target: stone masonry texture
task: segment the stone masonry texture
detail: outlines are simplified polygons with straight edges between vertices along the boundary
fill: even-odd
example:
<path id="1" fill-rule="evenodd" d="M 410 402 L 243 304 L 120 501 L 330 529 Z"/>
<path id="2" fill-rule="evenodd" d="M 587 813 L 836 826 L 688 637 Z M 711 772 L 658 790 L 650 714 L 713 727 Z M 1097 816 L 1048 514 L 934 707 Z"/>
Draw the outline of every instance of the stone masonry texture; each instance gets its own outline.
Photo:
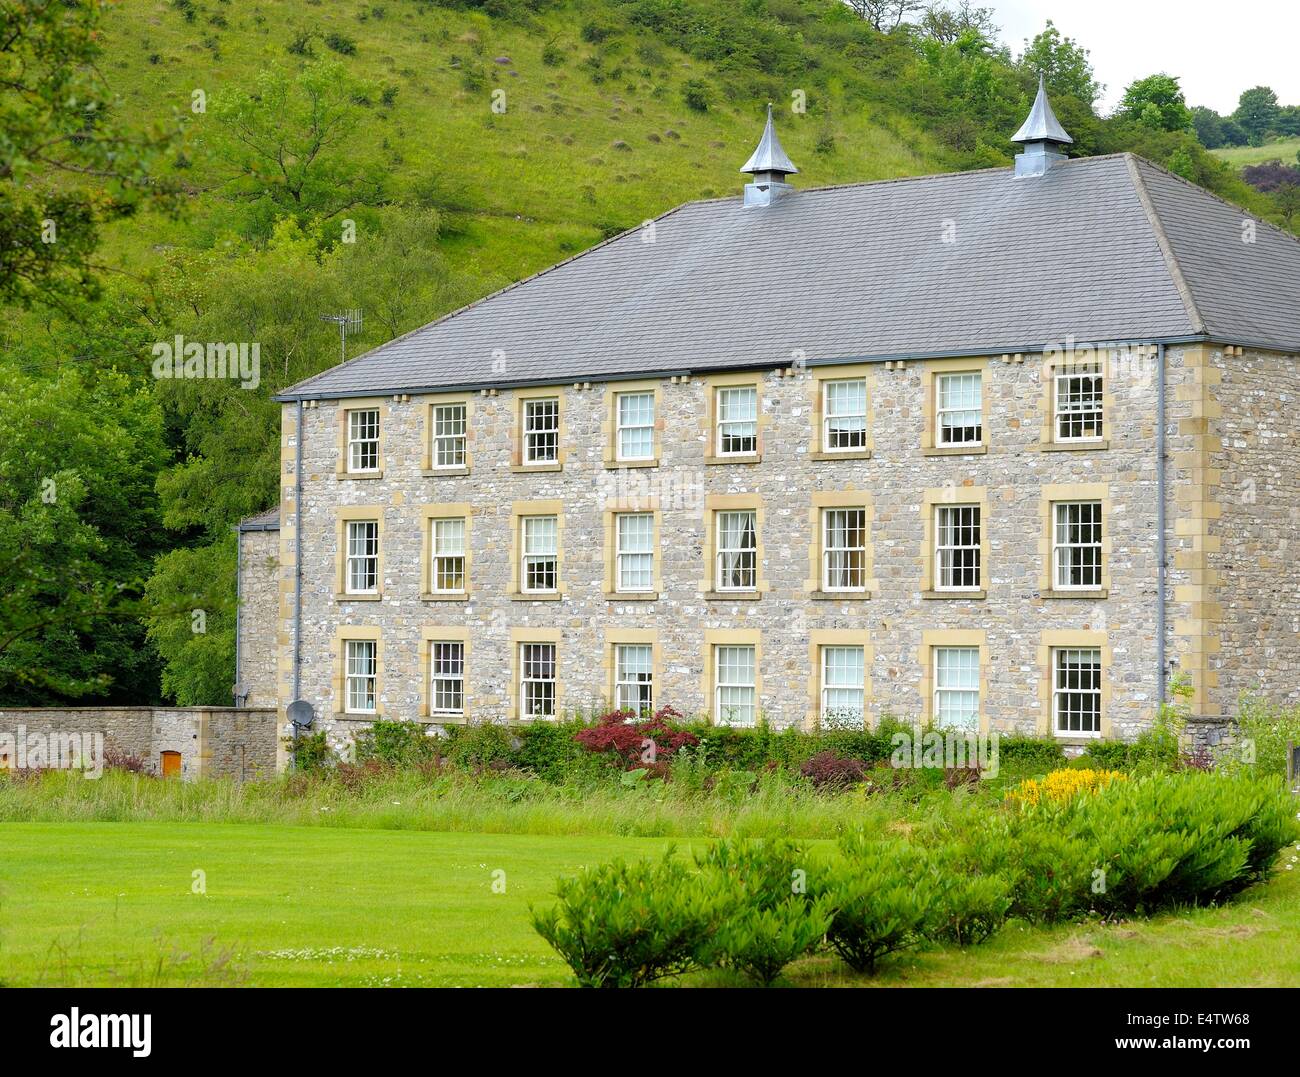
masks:
<path id="1" fill-rule="evenodd" d="M 705 714 L 705 631 L 739 628 L 761 632 L 761 713 L 774 726 L 804 723 L 809 701 L 809 632 L 821 629 L 865 630 L 870 644 L 868 718 L 916 718 L 923 704 L 922 632 L 954 628 L 985 633 L 984 713 L 991 730 L 1032 734 L 1041 727 L 1042 634 L 1055 631 L 1103 632 L 1109 648 L 1109 716 L 1112 735 L 1131 739 L 1152 720 L 1157 693 L 1156 382 L 1153 347 L 1146 362 L 1107 363 L 1107 447 L 1045 452 L 1041 444 L 1046 395 L 1038 357 L 988 357 L 985 367 L 986 454 L 942 457 L 922 453 L 925 361 L 873 365 L 869 377 L 871 458 L 837 461 L 813 460 L 811 373 L 757 372 L 764 424 L 761 463 L 708 463 L 708 388 L 703 378 L 659 383 L 659 466 L 622 472 L 605 466 L 607 396 L 619 383 L 556 387 L 564 411 L 564 469 L 524 474 L 511 469 L 517 409 L 513 393 L 470 394 L 469 475 L 423 476 L 426 407 L 423 398 L 383 398 L 383 475 L 364 479 L 338 476 L 340 401 L 305 408 L 299 439 L 296 404 L 284 405 L 278 596 L 245 603 L 279 602 L 277 630 L 249 648 L 277 654 L 281 713 L 293 695 L 292 668 L 296 453 L 303 452 L 301 697 L 312 703 L 322 726 L 342 742 L 358 727 L 342 714 L 340 640 L 356 628 L 380 633 L 379 711 L 384 718 L 427 720 L 420 649 L 426 628 L 467 629 L 470 720 L 504 721 L 512 692 L 511 630 L 557 631 L 561 711 L 594 710 L 607 698 L 606 633 L 614 629 L 655 630 L 661 656 L 655 700 L 691 714 Z M 1277 699 L 1297 700 L 1297 561 L 1287 547 L 1297 536 L 1297 369 L 1294 357 L 1203 344 L 1167 348 L 1168 555 L 1166 640 L 1170 669 L 1193 668 L 1196 716 L 1211 721 L 1231 712 L 1240 692 L 1256 688 Z M 1109 589 L 1105 599 L 1042 597 L 1042 486 L 1081 483 L 1106 485 Z M 983 599 L 934 600 L 922 597 L 923 491 L 945 487 L 986 489 L 989 554 Z M 813 493 L 852 489 L 869 494 L 875 592 L 869 600 L 819 601 L 807 596 Z M 704 598 L 706 496 L 757 493 L 762 505 L 760 575 L 770 587 L 758 601 L 714 601 Z M 655 496 L 660 514 L 660 600 L 633 603 L 604 596 L 604 511 L 637 493 Z M 562 602 L 511 599 L 512 503 L 562 502 Z M 422 505 L 470 503 L 471 597 L 463 602 L 421 600 Z M 378 505 L 382 519 L 381 601 L 335 598 L 340 509 Z"/>

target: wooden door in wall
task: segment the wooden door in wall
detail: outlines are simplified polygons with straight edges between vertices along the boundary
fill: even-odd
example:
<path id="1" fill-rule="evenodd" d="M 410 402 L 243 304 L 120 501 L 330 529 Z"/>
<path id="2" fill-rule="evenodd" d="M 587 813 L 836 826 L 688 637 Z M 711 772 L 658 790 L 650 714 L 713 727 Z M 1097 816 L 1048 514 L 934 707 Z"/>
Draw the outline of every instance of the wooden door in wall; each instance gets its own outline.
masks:
<path id="1" fill-rule="evenodd" d="M 182 772 L 181 753 L 173 751 L 163 751 L 160 756 L 161 772 L 163 778 L 180 777 Z"/>

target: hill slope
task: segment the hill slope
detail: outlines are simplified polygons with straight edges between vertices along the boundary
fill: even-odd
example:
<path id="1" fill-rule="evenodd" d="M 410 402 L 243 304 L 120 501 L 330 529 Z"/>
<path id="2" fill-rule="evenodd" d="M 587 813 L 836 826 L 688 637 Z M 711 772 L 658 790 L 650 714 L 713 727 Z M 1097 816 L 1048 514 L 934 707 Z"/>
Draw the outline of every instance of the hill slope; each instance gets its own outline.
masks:
<path id="1" fill-rule="evenodd" d="M 264 0 L 251 7 L 219 2 L 124 0 L 106 17 L 106 80 L 121 95 L 124 114 L 143 121 L 176 110 L 189 130 L 190 179 L 207 188 L 222 173 L 209 148 L 210 116 L 190 111 L 196 88 L 210 100 L 225 89 L 250 85 L 258 72 L 276 63 L 291 71 L 312 56 L 335 58 L 381 91 L 347 144 L 359 154 L 378 154 L 391 174 L 396 197 L 420 190 L 456 212 L 448 247 L 452 257 L 471 258 L 489 272 L 515 279 L 683 201 L 737 192 L 743 179 L 737 172 L 759 138 L 764 100 L 777 101 L 782 140 L 811 185 L 944 170 L 951 157 L 930 137 L 888 109 L 845 105 L 841 78 L 853 76 L 852 65 L 826 54 L 803 79 L 767 77 L 743 69 L 734 55 L 717 64 L 689 56 L 642 28 L 629 26 L 618 2 L 586 2 L 495 18 L 473 11 L 406 2 L 364 6 L 338 0 Z M 161 221 L 154 232 L 134 225 L 113 237 L 121 255 L 140 256 L 145 241 L 200 242 L 212 195 L 204 195 L 179 233 Z M 800 115 L 787 106 L 797 89 L 807 95 L 808 111 Z M 707 109 L 689 106 L 684 91 L 697 86 Z M 734 97 L 738 77 L 753 91 L 748 100 Z"/>

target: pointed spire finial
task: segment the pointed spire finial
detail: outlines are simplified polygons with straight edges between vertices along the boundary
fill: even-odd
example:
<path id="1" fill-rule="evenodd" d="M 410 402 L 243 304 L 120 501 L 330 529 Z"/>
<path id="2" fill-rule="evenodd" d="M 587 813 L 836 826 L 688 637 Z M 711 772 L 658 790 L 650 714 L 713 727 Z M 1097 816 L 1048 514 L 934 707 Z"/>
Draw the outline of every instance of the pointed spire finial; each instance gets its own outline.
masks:
<path id="1" fill-rule="evenodd" d="M 1028 118 L 1012 138 L 1012 142 L 1023 144 L 1034 142 L 1053 142 L 1061 145 L 1072 144 L 1073 140 L 1061 125 L 1053 111 L 1046 91 L 1044 73 L 1040 71 L 1039 87 Z"/>
<path id="2" fill-rule="evenodd" d="M 769 179 L 779 181 L 784 175 L 797 174 L 799 170 L 790 159 L 784 150 L 776 134 L 774 126 L 772 103 L 767 104 L 767 115 L 765 127 L 757 147 L 740 171 L 754 175 L 756 179 L 765 176 Z"/>

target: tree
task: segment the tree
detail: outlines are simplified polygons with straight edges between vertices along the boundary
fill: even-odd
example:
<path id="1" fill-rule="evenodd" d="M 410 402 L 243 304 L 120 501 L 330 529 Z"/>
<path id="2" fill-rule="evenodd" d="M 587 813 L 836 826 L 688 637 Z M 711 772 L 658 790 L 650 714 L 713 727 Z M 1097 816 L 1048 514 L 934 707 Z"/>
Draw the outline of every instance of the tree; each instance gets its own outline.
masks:
<path id="1" fill-rule="evenodd" d="M 1266 193 L 1275 193 L 1287 186 L 1300 186 L 1300 169 L 1283 163 L 1278 159 L 1247 167 L 1242 169 L 1242 178 L 1257 190 Z"/>
<path id="2" fill-rule="evenodd" d="M 1270 87 L 1259 86 L 1244 91 L 1240 96 L 1238 106 L 1233 117 L 1247 134 L 1252 145 L 1261 145 L 1268 136 L 1275 130 L 1279 117 L 1278 97 Z"/>
<path id="3" fill-rule="evenodd" d="M 155 673 L 139 622 L 141 585 L 160 542 L 153 483 L 166 458 L 160 414 L 149 393 L 124 376 L 101 370 L 86 379 L 81 370 L 67 369 L 56 377 L 37 380 L 0 367 L 0 705 L 49 705 L 89 696 L 101 699 L 156 699 Z"/>
<path id="4" fill-rule="evenodd" d="M 1092 67 L 1088 59 L 1089 52 L 1072 39 L 1063 36 L 1049 19 L 1045 29 L 1030 42 L 1026 42 L 1026 47 L 1019 60 L 1020 69 L 1036 81 L 1039 73 L 1044 75 L 1049 91 L 1054 94 L 1070 94 L 1090 107 L 1094 105 L 1103 88 L 1095 79 Z"/>
<path id="5" fill-rule="evenodd" d="M 1196 106 L 1191 111 L 1192 121 L 1198 140 L 1208 149 L 1220 148 L 1228 143 L 1224 127 L 1224 119 L 1215 110 L 1202 106 Z"/>
<path id="6" fill-rule="evenodd" d="M 1187 130 L 1192 127 L 1192 114 L 1188 108 L 1177 78 L 1166 74 L 1156 74 L 1134 81 L 1126 90 L 1118 108 L 1118 115 L 1148 127 L 1169 131 Z"/>
<path id="7" fill-rule="evenodd" d="M 973 34 L 991 44 L 997 39 L 999 28 L 994 21 L 996 12 L 991 8 L 973 6 L 970 0 L 960 0 L 954 8 L 942 2 L 932 3 L 926 10 L 918 28 L 924 36 L 945 45 L 955 45 L 964 35 Z"/>
<path id="8" fill-rule="evenodd" d="M 96 69 L 100 0 L 13 0 L 0 5 L 0 228 L 0 301 L 29 305 L 35 301 L 60 306 L 96 287 L 96 266 L 91 262 L 102 226 L 130 215 L 147 203 L 166 209 L 175 206 L 176 184 L 158 176 L 158 165 L 179 137 L 179 124 L 158 123 L 139 133 L 121 126 L 112 114 L 112 100 Z"/>
<path id="9" fill-rule="evenodd" d="M 876 30 L 882 33 L 890 33 L 896 30 L 906 22 L 909 17 L 924 10 L 923 0 L 846 0 L 850 8 Z"/>
<path id="10" fill-rule="evenodd" d="M 367 100 L 374 91 L 348 74 L 339 60 L 314 61 L 294 76 L 275 64 L 258 75 L 252 90 L 235 90 L 217 98 L 211 111 L 218 127 L 214 140 L 214 151 L 236 171 L 224 185 L 230 196 L 250 202 L 268 198 L 279 213 L 287 212 L 301 219 L 314 215 L 329 217 L 355 205 L 377 205 L 384 199 L 385 173 L 381 166 L 358 152 L 356 135 L 364 113 L 359 101 Z"/>

